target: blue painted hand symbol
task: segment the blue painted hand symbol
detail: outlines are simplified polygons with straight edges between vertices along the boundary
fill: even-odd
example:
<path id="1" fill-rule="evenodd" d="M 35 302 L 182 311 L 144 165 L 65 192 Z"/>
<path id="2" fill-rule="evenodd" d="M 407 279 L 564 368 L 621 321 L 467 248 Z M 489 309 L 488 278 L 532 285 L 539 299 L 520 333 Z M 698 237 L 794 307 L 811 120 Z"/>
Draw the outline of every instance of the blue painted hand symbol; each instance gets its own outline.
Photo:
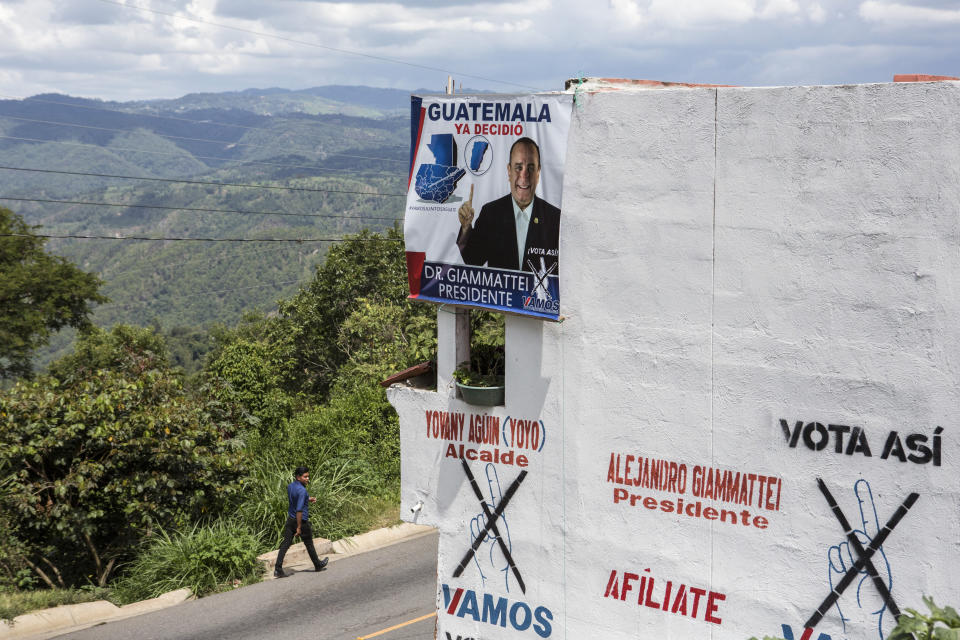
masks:
<path id="1" fill-rule="evenodd" d="M 842 621 L 844 638 L 867 638 L 876 633 L 879 640 L 884 638 L 884 620 L 887 606 L 864 567 L 855 580 L 836 602 L 836 607 Z M 865 550 L 879 532 L 880 527 L 869 482 L 861 478 L 853 485 L 858 504 L 862 527 L 852 531 Z M 846 540 L 828 549 L 828 577 L 832 590 L 858 559 L 849 542 Z M 881 546 L 871 559 L 880 577 L 890 590 L 892 586 L 890 565 Z"/>
<path id="2" fill-rule="evenodd" d="M 502 572 L 506 591 L 510 592 L 510 566 L 499 545 L 497 536 L 492 527 L 486 534 L 481 545 L 476 551 L 473 558 L 484 584 L 488 578 L 495 577 L 496 572 Z M 485 502 L 492 514 L 502 498 L 502 494 L 496 468 L 492 463 L 488 463 L 485 470 L 487 480 L 489 500 Z M 486 514 L 482 511 L 470 521 L 471 545 L 486 528 L 487 520 Z M 496 528 L 499 532 L 509 552 L 512 553 L 512 547 L 506 515 L 502 514 L 496 521 Z"/>

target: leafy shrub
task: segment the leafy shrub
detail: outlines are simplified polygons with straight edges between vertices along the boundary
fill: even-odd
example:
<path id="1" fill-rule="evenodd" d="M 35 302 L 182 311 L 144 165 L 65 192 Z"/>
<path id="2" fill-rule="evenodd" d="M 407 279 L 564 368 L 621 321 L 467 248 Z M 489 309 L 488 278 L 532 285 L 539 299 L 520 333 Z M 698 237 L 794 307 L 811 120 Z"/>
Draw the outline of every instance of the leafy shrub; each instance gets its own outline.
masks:
<path id="1" fill-rule="evenodd" d="M 960 640 L 960 616 L 954 608 L 948 606 L 943 608 L 937 607 L 932 598 L 924 597 L 923 601 L 931 611 L 930 615 L 926 616 L 913 609 L 906 609 L 906 613 L 901 616 L 897 625 L 892 631 L 887 640 Z"/>
<path id="2" fill-rule="evenodd" d="M 49 374 L 62 383 L 83 380 L 92 376 L 99 370 L 109 370 L 136 377 L 149 370 L 164 370 L 168 368 L 167 349 L 163 337 L 151 329 L 141 328 L 119 324 L 108 331 L 95 327 L 89 327 L 82 332 L 73 352 L 52 363 L 49 368 Z"/>
<path id="3" fill-rule="evenodd" d="M 185 394 L 179 380 L 165 372 L 150 371 L 135 379 L 103 370 L 69 386 L 45 376 L 31 383 L 18 383 L 10 392 L 0 395 L 0 469 L 15 470 L 0 497 L 0 512 L 5 513 L 17 538 L 30 544 L 34 559 L 24 558 L 49 587 L 84 584 L 91 580 L 104 587 L 117 564 L 129 556 L 140 539 L 152 529 L 182 524 L 221 510 L 237 489 L 244 458 L 230 439 L 235 425 L 209 403 L 198 402 Z"/>
<path id="4" fill-rule="evenodd" d="M 932 598 L 924 596 L 923 601 L 931 611 L 930 615 L 926 616 L 913 609 L 907 608 L 905 613 L 901 616 L 896 627 L 887 635 L 887 640 L 960 640 L 960 616 L 954 608 L 948 606 L 943 608 L 937 607 Z M 764 640 L 782 640 L 781 638 L 765 637 Z M 936 626 L 940 623 L 945 626 Z M 749 640 L 758 640 L 754 637 Z"/>
<path id="5" fill-rule="evenodd" d="M 143 549 L 132 564 L 125 568 L 124 575 L 114 586 L 114 595 L 120 602 L 127 603 L 156 597 L 166 592 L 186 587 L 199 597 L 233 586 L 234 581 L 249 583 L 257 580 L 263 571 L 256 558 L 261 548 L 260 535 L 238 521 L 221 519 L 207 525 L 195 525 L 184 531 L 170 534 L 165 530 Z"/>
<path id="6" fill-rule="evenodd" d="M 346 360 L 337 371 L 337 379 L 359 381 L 374 385 L 390 375 L 414 365 L 436 359 L 436 321 L 434 316 L 424 314 L 422 308 L 409 302 L 376 301 L 366 298 L 357 298 L 354 309 L 341 325 L 337 338 L 337 346 Z"/>
<path id="7" fill-rule="evenodd" d="M 221 343 L 205 369 L 206 379 L 214 383 L 208 386 L 207 392 L 221 401 L 239 405 L 256 418 L 257 426 L 250 441 L 254 449 L 259 449 L 263 441 L 277 438 L 283 422 L 293 414 L 297 399 L 283 390 L 287 367 L 282 341 L 244 337 L 238 332 L 222 332 L 218 338 Z"/>
<path id="8" fill-rule="evenodd" d="M 0 510 L 0 594 L 5 590 L 27 589 L 35 587 L 38 579 L 26 561 L 30 553 L 28 543 L 25 536 L 21 536 L 12 517 L 5 510 Z M 4 502 L 3 498 L 4 494 L 9 494 L 14 479 L 7 466 L 0 464 L 0 505 Z M 0 618 L 4 617 L 0 610 Z"/>
<path id="9" fill-rule="evenodd" d="M 344 466 L 355 490 L 372 495 L 384 496 L 394 494 L 399 483 L 399 423 L 396 413 L 386 399 L 384 390 L 378 386 L 360 381 L 347 380 L 340 382 L 325 405 L 298 416 L 287 425 L 287 435 L 283 445 L 289 460 L 306 460 L 318 465 Z"/>

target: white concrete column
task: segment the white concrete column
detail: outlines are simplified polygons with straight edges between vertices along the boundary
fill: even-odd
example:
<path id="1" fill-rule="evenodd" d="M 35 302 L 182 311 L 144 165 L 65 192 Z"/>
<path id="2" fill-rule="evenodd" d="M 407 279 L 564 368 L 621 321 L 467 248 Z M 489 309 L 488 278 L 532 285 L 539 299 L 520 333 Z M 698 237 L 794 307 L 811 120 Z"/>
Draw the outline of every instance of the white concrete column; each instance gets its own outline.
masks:
<path id="1" fill-rule="evenodd" d="M 459 363 L 468 360 L 470 356 L 470 322 L 469 309 L 443 305 L 438 308 L 437 315 L 437 392 L 451 397 L 455 396 L 452 373 Z"/>

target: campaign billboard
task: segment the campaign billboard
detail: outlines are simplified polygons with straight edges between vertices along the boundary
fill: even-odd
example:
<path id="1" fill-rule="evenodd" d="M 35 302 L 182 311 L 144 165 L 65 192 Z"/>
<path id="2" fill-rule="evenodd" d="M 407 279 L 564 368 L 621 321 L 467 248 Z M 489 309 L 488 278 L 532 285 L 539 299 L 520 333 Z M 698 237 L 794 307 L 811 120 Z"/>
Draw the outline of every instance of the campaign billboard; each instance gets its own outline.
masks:
<path id="1" fill-rule="evenodd" d="M 560 231 L 564 164 L 573 100 L 567 93 L 517 96 L 492 95 L 411 97 L 411 152 L 404 228 L 411 299 L 474 307 L 555 320 L 560 316 Z"/>
<path id="2" fill-rule="evenodd" d="M 959 220 L 960 82 L 825 87 L 693 88 L 586 87 L 570 133 L 565 169 L 563 243 L 564 283 L 563 324 L 510 316 L 505 320 L 505 401 L 495 408 L 470 404 L 444 383 L 435 391 L 395 385 L 387 393 L 400 418 L 402 517 L 439 528 L 436 599 L 437 638 L 659 640 L 778 638 L 790 640 L 884 640 L 911 607 L 926 614 L 925 595 L 942 607 L 960 603 L 960 425 Z M 451 362 L 457 347 L 450 314 L 438 314 L 438 361 Z"/>

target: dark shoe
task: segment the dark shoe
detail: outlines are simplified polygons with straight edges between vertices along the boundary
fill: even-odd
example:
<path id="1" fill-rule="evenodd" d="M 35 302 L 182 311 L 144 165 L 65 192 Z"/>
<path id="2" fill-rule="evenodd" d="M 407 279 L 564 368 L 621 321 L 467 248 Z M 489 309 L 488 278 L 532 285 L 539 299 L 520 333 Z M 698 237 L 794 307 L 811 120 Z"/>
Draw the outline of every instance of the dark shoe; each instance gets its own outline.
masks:
<path id="1" fill-rule="evenodd" d="M 274 571 L 274 578 L 284 578 L 288 575 L 284 573 L 282 569 L 279 569 Z"/>
<path id="2" fill-rule="evenodd" d="M 328 563 L 329 559 L 330 558 L 326 557 L 320 561 L 319 564 L 315 564 L 315 572 L 319 572 L 324 570 Z"/>

